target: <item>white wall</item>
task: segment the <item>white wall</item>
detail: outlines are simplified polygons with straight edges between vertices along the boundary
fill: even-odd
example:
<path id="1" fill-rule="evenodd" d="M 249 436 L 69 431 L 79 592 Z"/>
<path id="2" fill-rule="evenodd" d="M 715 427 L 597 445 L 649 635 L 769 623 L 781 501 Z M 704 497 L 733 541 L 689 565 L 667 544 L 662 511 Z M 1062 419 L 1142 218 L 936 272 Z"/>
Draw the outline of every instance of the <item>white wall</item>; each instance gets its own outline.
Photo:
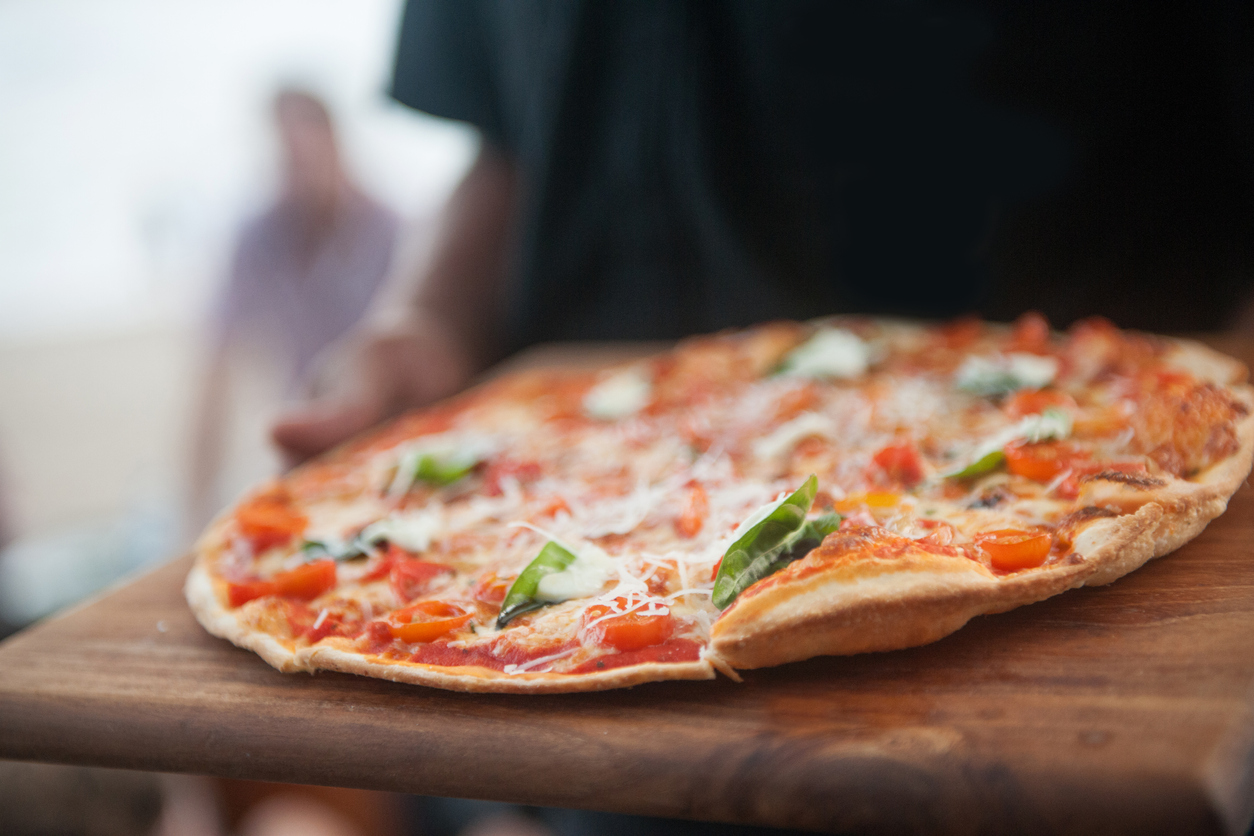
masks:
<path id="1" fill-rule="evenodd" d="M 367 189 L 410 216 L 431 214 L 460 177 L 475 147 L 467 128 L 410 112 L 385 97 L 400 0 L 5 0 L 0 3 L 0 475 L 26 560 L 38 565 L 54 552 L 104 564 L 148 561 L 176 545 L 173 535 L 139 537 L 149 554 L 103 557 L 84 544 L 103 541 L 127 519 L 149 532 L 177 530 L 191 394 L 197 382 L 200 328 L 240 220 L 266 203 L 275 183 L 268 103 L 278 83 L 297 81 L 323 92 L 338 119 L 349 164 Z M 0 562 L 0 588 L 15 575 Z"/>

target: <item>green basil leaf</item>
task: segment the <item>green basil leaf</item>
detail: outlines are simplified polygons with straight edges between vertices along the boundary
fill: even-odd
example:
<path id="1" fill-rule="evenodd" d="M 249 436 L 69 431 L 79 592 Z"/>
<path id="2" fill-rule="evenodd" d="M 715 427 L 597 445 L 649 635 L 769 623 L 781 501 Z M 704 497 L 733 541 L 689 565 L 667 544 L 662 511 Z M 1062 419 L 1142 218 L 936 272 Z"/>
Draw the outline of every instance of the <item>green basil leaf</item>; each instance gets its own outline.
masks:
<path id="1" fill-rule="evenodd" d="M 995 371 L 991 370 L 977 376 L 970 376 L 960 380 L 957 384 L 957 388 L 982 397 L 997 397 L 1014 392 L 1023 387 L 1021 380 L 1009 371 Z"/>
<path id="2" fill-rule="evenodd" d="M 504 628 L 515 616 L 544 607 L 547 602 L 539 601 L 536 597 L 539 582 L 544 576 L 567 569 L 576 559 L 576 555 L 551 540 L 542 548 L 537 557 L 532 560 L 510 587 L 503 601 L 496 625 L 498 629 Z"/>
<path id="3" fill-rule="evenodd" d="M 1004 463 L 1006 457 L 1001 448 L 988 453 L 960 470 L 946 474 L 946 478 L 961 479 L 968 479 L 988 473 L 996 469 Z"/>
<path id="4" fill-rule="evenodd" d="M 744 589 L 775 571 L 790 560 L 779 561 L 806 527 L 806 516 L 817 492 L 817 478 L 812 474 L 799 489 L 788 497 L 766 517 L 751 527 L 727 550 L 719 566 L 712 595 L 713 603 L 720 609 L 725 609 Z M 831 522 L 825 518 L 824 526 Z"/>
<path id="5" fill-rule="evenodd" d="M 837 530 L 843 518 L 839 513 L 830 512 L 821 516 L 806 522 L 800 533 L 800 539 L 812 538 L 821 541 L 829 534 Z"/>
<path id="6" fill-rule="evenodd" d="M 430 453 L 419 456 L 415 468 L 415 479 L 442 486 L 452 484 L 470 473 L 479 462 L 475 457 L 452 456 L 442 457 Z"/>
<path id="7" fill-rule="evenodd" d="M 329 558 L 339 561 L 350 561 L 368 556 L 367 546 L 358 538 L 356 537 L 348 541 L 341 543 L 329 543 L 317 540 L 309 540 L 304 542 L 301 547 L 305 561 L 310 561 Z"/>

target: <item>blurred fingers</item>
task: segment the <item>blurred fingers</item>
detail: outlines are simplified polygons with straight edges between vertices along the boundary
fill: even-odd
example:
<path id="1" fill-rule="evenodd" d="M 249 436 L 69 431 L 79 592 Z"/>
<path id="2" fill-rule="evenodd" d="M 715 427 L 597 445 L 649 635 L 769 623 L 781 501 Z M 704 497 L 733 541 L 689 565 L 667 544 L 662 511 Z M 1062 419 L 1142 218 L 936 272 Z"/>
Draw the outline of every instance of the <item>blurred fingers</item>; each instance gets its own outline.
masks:
<path id="1" fill-rule="evenodd" d="M 385 417 L 384 409 L 377 403 L 345 401 L 325 401 L 299 406 L 280 415 L 271 426 L 271 438 L 283 453 L 289 467 L 327 450 L 367 429 Z"/>

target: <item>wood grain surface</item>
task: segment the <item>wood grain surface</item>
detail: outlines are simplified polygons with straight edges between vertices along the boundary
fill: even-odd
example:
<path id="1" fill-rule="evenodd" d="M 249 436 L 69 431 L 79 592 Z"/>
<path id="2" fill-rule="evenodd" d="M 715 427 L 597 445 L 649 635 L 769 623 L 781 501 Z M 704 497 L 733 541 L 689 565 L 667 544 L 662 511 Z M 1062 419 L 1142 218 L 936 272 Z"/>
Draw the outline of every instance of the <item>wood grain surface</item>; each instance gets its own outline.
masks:
<path id="1" fill-rule="evenodd" d="M 190 561 L 182 559 L 0 644 L 0 757 L 356 787 L 841 832 L 898 833 L 1244 833 L 1254 817 L 1254 491 L 1244 486 L 1225 514 L 1192 543 L 1109 587 L 1077 590 L 1020 610 L 976 619 L 957 634 L 924 648 L 858 657 L 822 659 L 745 673 L 745 681 L 655 683 L 628 690 L 579 695 L 527 696 L 458 694 L 337 674 L 281 675 L 251 654 L 207 635 L 192 619 L 179 591 Z M 1228 345 L 1248 361 L 1252 345 Z"/>

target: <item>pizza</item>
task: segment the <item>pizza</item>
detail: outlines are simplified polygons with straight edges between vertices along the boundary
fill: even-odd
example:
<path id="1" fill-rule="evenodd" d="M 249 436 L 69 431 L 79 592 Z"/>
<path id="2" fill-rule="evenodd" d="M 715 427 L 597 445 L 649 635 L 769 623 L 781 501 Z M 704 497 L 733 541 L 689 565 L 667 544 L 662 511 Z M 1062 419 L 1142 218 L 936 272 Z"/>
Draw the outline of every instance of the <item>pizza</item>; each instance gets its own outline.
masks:
<path id="1" fill-rule="evenodd" d="M 854 317 L 774 323 L 684 341 L 664 353 L 598 370 L 534 369 L 503 375 L 437 405 L 409 413 L 255 490 L 219 517 L 197 543 L 185 595 L 207 631 L 251 650 L 281 671 L 333 670 L 463 691 L 554 692 L 606 689 L 665 679 L 706 679 L 813 657 L 899 649 L 937 641 L 978 615 L 1001 612 L 1085 585 L 1107 584 L 1191 539 L 1219 514 L 1249 472 L 1254 451 L 1254 397 L 1243 364 L 1193 342 L 1122 331 L 1102 319 L 1085 320 L 1058 334 L 1036 313 L 1008 325 L 967 319 L 941 324 Z"/>

